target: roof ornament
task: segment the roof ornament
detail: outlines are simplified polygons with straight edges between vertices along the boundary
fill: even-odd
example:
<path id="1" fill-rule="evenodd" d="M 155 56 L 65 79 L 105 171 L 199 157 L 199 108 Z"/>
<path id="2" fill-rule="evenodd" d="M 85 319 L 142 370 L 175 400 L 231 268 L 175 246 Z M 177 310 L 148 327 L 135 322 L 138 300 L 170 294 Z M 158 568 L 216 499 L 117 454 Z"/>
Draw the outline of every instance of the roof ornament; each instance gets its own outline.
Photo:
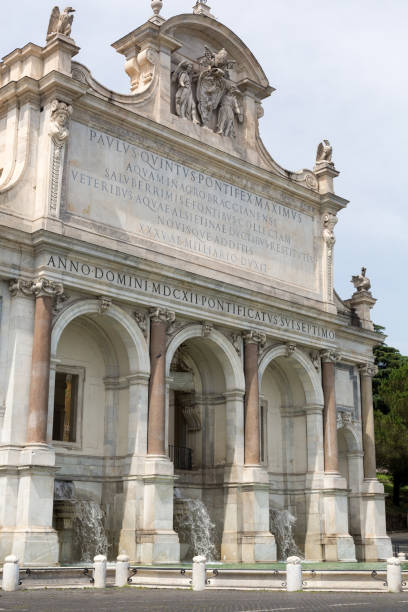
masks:
<path id="1" fill-rule="evenodd" d="M 163 6 L 163 1 L 161 0 L 152 0 L 151 2 L 151 6 L 154 14 L 153 15 L 149 20 L 151 22 L 157 25 L 161 25 L 163 24 L 165 20 L 164 18 L 160 16 L 160 12 Z"/>
<path id="2" fill-rule="evenodd" d="M 215 19 L 214 15 L 212 15 L 210 6 L 208 6 L 208 0 L 198 0 L 193 8 L 193 13 L 197 15 L 202 15 Z"/>
<path id="3" fill-rule="evenodd" d="M 76 10 L 71 7 L 66 7 L 61 14 L 59 7 L 55 6 L 52 10 L 50 18 L 48 30 L 46 40 L 47 42 L 52 39 L 58 34 L 62 34 L 68 37 L 71 37 L 71 32 L 72 24 L 74 16 L 73 14 Z"/>

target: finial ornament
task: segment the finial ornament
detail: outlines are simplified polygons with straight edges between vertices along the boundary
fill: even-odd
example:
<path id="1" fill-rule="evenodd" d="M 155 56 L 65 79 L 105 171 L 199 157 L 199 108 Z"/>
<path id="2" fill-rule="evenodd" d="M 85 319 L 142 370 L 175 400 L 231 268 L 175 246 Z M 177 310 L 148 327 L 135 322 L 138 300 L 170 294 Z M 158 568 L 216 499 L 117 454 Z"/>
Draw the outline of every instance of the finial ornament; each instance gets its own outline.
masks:
<path id="1" fill-rule="evenodd" d="M 193 13 L 199 15 L 204 15 L 210 17 L 214 19 L 214 15 L 212 15 L 211 11 L 211 7 L 208 5 L 207 0 L 198 0 L 193 8 Z"/>
<path id="2" fill-rule="evenodd" d="M 75 9 L 71 7 L 66 7 L 61 14 L 59 7 L 55 6 L 52 11 L 50 18 L 48 30 L 46 40 L 48 42 L 58 34 L 62 34 L 68 37 L 72 36 L 71 35 L 71 31 L 74 15 Z"/>
<path id="3" fill-rule="evenodd" d="M 163 6 L 163 1 L 161 0 L 152 0 L 151 2 L 151 6 L 155 16 L 158 16 Z"/>

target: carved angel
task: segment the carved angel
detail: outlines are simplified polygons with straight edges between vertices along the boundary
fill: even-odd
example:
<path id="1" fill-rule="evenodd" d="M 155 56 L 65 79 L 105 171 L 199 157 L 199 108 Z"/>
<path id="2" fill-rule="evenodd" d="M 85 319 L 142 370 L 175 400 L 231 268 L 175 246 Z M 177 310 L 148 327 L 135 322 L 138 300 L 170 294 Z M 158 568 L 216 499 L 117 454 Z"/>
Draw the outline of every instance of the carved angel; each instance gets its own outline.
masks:
<path id="1" fill-rule="evenodd" d="M 70 38 L 71 32 L 72 24 L 74 16 L 73 14 L 76 10 L 71 7 L 66 7 L 61 14 L 59 7 L 55 6 L 52 11 L 50 19 L 49 24 L 46 40 L 48 41 L 54 36 L 59 33 L 60 33 Z"/>
<path id="2" fill-rule="evenodd" d="M 361 270 L 361 274 L 359 275 L 355 275 L 353 276 L 351 281 L 358 292 L 367 291 L 371 290 L 371 283 L 370 279 L 366 277 L 366 268 L 363 267 Z"/>
<path id="3" fill-rule="evenodd" d="M 323 140 L 318 146 L 316 157 L 316 162 L 324 162 L 333 163 L 332 160 L 332 146 L 331 146 L 329 141 L 327 140 Z"/>
<path id="4" fill-rule="evenodd" d="M 172 78 L 178 87 L 175 98 L 176 112 L 179 117 L 193 121 L 194 124 L 199 124 L 196 105 L 192 90 L 192 79 L 193 65 L 185 60 L 179 64 L 174 73 Z"/>
<path id="5" fill-rule="evenodd" d="M 222 99 L 218 116 L 217 133 L 229 137 L 235 137 L 235 116 L 237 116 L 238 122 L 243 123 L 243 113 L 238 102 L 239 91 L 233 84 L 229 83 L 227 86 L 226 91 Z"/>

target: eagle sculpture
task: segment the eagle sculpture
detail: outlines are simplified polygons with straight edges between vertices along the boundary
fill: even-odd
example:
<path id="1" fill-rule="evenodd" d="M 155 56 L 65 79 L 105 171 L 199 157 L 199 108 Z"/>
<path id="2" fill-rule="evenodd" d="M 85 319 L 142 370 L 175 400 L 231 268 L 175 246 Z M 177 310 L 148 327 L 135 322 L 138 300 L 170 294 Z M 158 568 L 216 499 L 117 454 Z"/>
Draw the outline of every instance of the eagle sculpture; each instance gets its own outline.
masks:
<path id="1" fill-rule="evenodd" d="M 332 146 L 331 146 L 329 141 L 327 140 L 323 140 L 319 145 L 317 150 L 316 161 L 317 162 L 321 162 L 325 161 L 331 163 L 332 163 Z"/>
<path id="2" fill-rule="evenodd" d="M 46 40 L 48 41 L 53 38 L 56 34 L 60 33 L 70 38 L 71 32 L 72 24 L 74 16 L 73 14 L 76 10 L 71 7 L 66 7 L 61 14 L 59 7 L 55 6 L 52 11 L 50 19 L 49 24 Z"/>

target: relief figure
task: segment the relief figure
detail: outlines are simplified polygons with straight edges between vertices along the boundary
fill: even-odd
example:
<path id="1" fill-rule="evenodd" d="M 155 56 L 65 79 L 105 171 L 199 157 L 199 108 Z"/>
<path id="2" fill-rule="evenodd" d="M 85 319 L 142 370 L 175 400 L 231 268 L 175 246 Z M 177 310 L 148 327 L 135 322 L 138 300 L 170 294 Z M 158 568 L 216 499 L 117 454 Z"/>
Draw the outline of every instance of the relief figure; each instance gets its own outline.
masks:
<path id="1" fill-rule="evenodd" d="M 235 137 L 235 117 L 236 115 L 238 120 L 241 124 L 243 121 L 243 113 L 238 102 L 237 96 L 240 94 L 239 90 L 232 84 L 228 84 L 220 105 L 218 116 L 217 133 L 229 137 Z"/>
<path id="2" fill-rule="evenodd" d="M 175 99 L 176 113 L 179 117 L 188 119 L 195 124 L 199 124 L 195 100 L 194 99 L 192 88 L 192 82 L 193 64 L 187 61 L 183 61 L 179 65 L 173 75 L 173 80 L 177 85 L 177 89 Z"/>

